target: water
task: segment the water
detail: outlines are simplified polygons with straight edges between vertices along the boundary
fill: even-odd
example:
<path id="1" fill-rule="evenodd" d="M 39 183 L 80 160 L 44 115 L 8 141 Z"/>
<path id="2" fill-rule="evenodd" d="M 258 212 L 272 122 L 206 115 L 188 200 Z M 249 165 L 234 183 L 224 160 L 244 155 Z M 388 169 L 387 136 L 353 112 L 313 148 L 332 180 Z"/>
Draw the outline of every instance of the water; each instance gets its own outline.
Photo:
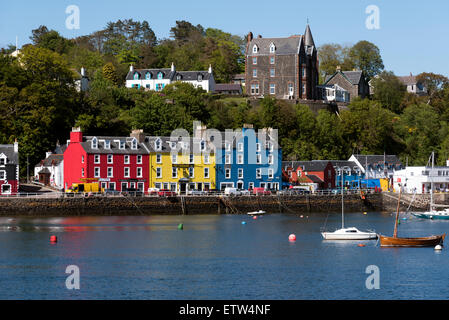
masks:
<path id="1" fill-rule="evenodd" d="M 326 214 L 296 215 L 267 215 L 255 220 L 247 216 L 219 215 L 189 216 L 33 218 L 0 218 L 0 299 L 275 299 L 449 299 L 448 277 L 449 262 L 447 249 L 438 253 L 432 248 L 380 248 L 376 241 L 324 242 L 319 232 L 326 219 Z M 390 213 L 346 214 L 347 226 L 355 226 L 362 230 L 370 229 L 389 236 L 393 233 L 394 217 Z M 408 217 L 407 221 L 402 221 L 399 230 L 400 236 L 425 236 L 449 231 L 449 222 L 424 220 Z M 68 276 L 65 272 L 67 265 L 78 265 L 80 272 L 80 290 L 68 290 L 64 284 Z M 377 265 L 380 271 L 380 290 L 368 290 L 364 284 L 368 276 L 365 272 L 368 265 Z M 341 222 L 339 214 L 329 216 L 327 224 L 330 229 L 338 228 Z M 58 236 L 58 244 L 52 244 L 48 241 L 51 235 Z M 297 235 L 296 243 L 288 242 L 288 236 L 292 233 Z M 178 230 L 178 223 L 183 223 L 185 230 Z M 367 247 L 358 247 L 358 243 L 364 243 Z"/>

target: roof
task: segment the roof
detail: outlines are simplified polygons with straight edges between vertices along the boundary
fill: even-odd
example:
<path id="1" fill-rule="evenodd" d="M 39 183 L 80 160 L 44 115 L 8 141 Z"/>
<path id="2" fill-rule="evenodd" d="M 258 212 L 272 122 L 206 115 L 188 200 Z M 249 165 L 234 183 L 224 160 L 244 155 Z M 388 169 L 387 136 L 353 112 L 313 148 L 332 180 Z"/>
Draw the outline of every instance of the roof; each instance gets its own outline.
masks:
<path id="1" fill-rule="evenodd" d="M 240 84 L 215 84 L 215 91 L 241 91 L 241 87 Z"/>
<path id="2" fill-rule="evenodd" d="M 408 76 L 398 76 L 397 78 L 405 85 L 413 85 L 417 84 L 417 82 L 416 77 L 411 74 Z"/>
<path id="3" fill-rule="evenodd" d="M 43 173 L 48 174 L 50 174 L 50 171 L 45 167 L 41 169 L 38 173 L 39 174 Z"/>
<path id="4" fill-rule="evenodd" d="M 303 37 L 301 36 L 293 36 L 295 37 L 281 38 L 253 38 L 250 42 L 248 50 L 250 51 L 246 54 L 252 54 L 253 46 L 257 45 L 259 49 L 258 55 L 270 55 L 270 45 L 274 44 L 276 48 L 275 53 L 277 55 L 281 55 L 298 54 L 300 49 L 301 41 L 302 43 Z"/>
<path id="5" fill-rule="evenodd" d="M 125 137 L 103 136 L 96 136 L 98 143 L 98 148 L 92 148 L 92 141 L 95 136 L 85 136 L 80 144 L 87 153 L 94 154 L 148 154 L 148 151 L 143 143 L 137 143 L 137 149 L 132 149 L 131 146 L 132 140 L 135 138 L 131 137 Z M 119 147 L 120 141 L 125 141 L 125 149 L 120 149 Z M 110 148 L 105 148 L 105 141 L 110 141 Z"/>
<path id="6" fill-rule="evenodd" d="M 314 160 L 312 161 L 297 161 L 298 165 L 295 170 L 299 167 L 301 166 L 303 169 L 303 171 L 308 171 L 313 172 L 324 171 L 330 162 L 327 160 Z"/>
<path id="7" fill-rule="evenodd" d="M 309 178 L 313 183 L 320 183 L 324 182 L 321 178 L 315 175 L 306 175 L 308 179 Z"/>
<path id="8" fill-rule="evenodd" d="M 358 168 L 357 163 L 353 161 L 337 160 L 330 160 L 330 161 L 334 167 L 335 168 L 342 168 L 347 167 L 351 168 L 351 171 L 354 168 Z"/>
<path id="9" fill-rule="evenodd" d="M 396 155 L 353 155 L 362 166 L 365 166 L 365 164 L 369 165 L 373 167 L 380 165 L 383 166 L 384 164 L 384 156 L 385 158 L 385 162 L 389 167 L 389 165 L 393 165 L 398 168 L 399 167 L 403 167 L 402 163 Z"/>
<path id="10" fill-rule="evenodd" d="M 188 139 L 182 138 L 172 141 L 172 137 L 166 136 L 146 136 L 145 139 L 145 144 L 148 149 L 152 152 L 158 152 L 162 153 L 167 152 L 171 152 L 172 150 L 170 143 L 176 142 L 175 150 L 179 148 L 178 152 L 182 152 L 182 145 L 178 145 L 178 143 L 185 142 L 189 143 L 185 147 L 188 152 L 196 152 L 196 151 L 200 152 L 200 146 L 202 139 L 189 137 Z M 212 152 L 213 148 L 212 144 L 206 143 L 206 150 L 202 151 Z M 156 142 L 159 138 L 161 142 L 161 148 L 156 150 Z"/>
<path id="11" fill-rule="evenodd" d="M 41 166 L 48 167 L 54 165 L 56 166 L 63 162 L 64 158 L 63 154 L 51 154 L 45 159 L 38 163 L 35 167 L 39 167 Z"/>
<path id="12" fill-rule="evenodd" d="M 305 40 L 305 45 L 307 46 L 311 46 L 315 47 L 315 45 L 312 34 L 310 28 L 309 23 L 306 28 L 305 34 L 304 36 Z"/>
<path id="13" fill-rule="evenodd" d="M 0 154 L 5 154 L 7 158 L 7 163 L 19 164 L 18 153 L 14 152 L 14 144 L 0 144 Z"/>
<path id="14" fill-rule="evenodd" d="M 342 74 L 346 80 L 348 80 L 352 85 L 356 85 L 360 83 L 361 79 L 362 79 L 363 73 L 362 71 L 338 71 L 333 74 L 334 75 L 328 76 L 327 75 L 324 85 L 325 85 L 333 78 L 338 74 Z"/>
<path id="15" fill-rule="evenodd" d="M 243 73 L 241 74 L 237 74 L 233 76 L 233 80 L 245 80 L 245 74 Z"/>

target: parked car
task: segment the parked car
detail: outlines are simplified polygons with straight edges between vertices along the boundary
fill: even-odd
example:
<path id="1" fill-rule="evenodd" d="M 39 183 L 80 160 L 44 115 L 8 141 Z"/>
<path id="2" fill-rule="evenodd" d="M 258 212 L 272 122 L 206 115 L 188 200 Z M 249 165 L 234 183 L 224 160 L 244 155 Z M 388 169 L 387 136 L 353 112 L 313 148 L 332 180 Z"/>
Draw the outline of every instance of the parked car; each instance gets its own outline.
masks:
<path id="1" fill-rule="evenodd" d="M 257 188 L 253 188 L 253 194 L 258 195 L 269 195 L 272 193 L 268 190 L 264 190 L 266 189 L 262 187 L 255 187 Z"/>
<path id="2" fill-rule="evenodd" d="M 236 190 L 241 194 L 239 195 L 250 195 L 251 193 L 249 190 L 241 189 Z"/>
<path id="3" fill-rule="evenodd" d="M 162 189 L 158 191 L 158 196 L 163 197 L 170 197 L 177 196 L 177 193 L 174 191 L 173 191 L 166 189 Z"/>
<path id="4" fill-rule="evenodd" d="M 238 191 L 238 189 L 237 188 L 227 187 L 226 187 L 224 191 L 225 195 L 234 195 L 234 196 L 242 194 Z"/>
<path id="5" fill-rule="evenodd" d="M 151 195 L 158 195 L 158 193 L 160 189 L 158 188 L 149 188 L 148 190 L 148 194 Z"/>
<path id="6" fill-rule="evenodd" d="M 204 195 L 208 193 L 206 191 L 198 190 L 188 190 L 187 193 L 187 195 Z"/>
<path id="7" fill-rule="evenodd" d="M 133 188 L 127 188 L 122 191 L 122 193 L 123 195 L 128 196 L 144 196 L 144 192 L 140 190 Z"/>

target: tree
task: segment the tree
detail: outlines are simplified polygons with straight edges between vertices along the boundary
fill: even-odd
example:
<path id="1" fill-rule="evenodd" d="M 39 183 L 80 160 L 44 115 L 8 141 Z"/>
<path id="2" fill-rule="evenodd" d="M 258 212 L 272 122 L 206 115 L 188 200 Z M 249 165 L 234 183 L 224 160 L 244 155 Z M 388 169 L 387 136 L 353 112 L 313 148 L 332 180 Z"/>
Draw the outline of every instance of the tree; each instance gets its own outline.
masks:
<path id="1" fill-rule="evenodd" d="M 446 86 L 449 85 L 449 79 L 445 76 L 439 74 L 429 73 L 421 73 L 416 77 L 416 81 L 423 84 L 427 89 L 427 94 L 428 92 L 429 98 L 428 103 L 430 103 L 435 94 L 441 90 Z"/>
<path id="2" fill-rule="evenodd" d="M 402 103 L 406 93 L 406 86 L 395 76 L 393 72 L 384 71 L 379 75 L 372 79 L 372 84 L 374 91 L 373 98 L 382 104 L 383 107 L 388 109 L 393 112 L 398 114 L 402 112 L 403 107 Z"/>
<path id="3" fill-rule="evenodd" d="M 104 65 L 103 68 L 102 73 L 103 71 L 103 77 L 111 82 L 116 85 L 118 84 L 118 80 L 116 70 L 113 64 L 112 63 L 108 63 Z"/>
<path id="4" fill-rule="evenodd" d="M 350 61 L 349 57 L 349 53 L 350 47 L 340 45 L 331 43 L 322 45 L 318 50 L 318 55 L 320 63 L 320 75 L 323 83 L 327 76 L 332 75 L 336 72 L 337 67 L 339 67 L 343 70 L 351 70 L 354 68 L 354 64 Z"/>
<path id="5" fill-rule="evenodd" d="M 51 50 L 60 54 L 67 53 L 73 46 L 73 42 L 61 36 L 58 32 L 54 30 L 50 30 L 45 26 L 40 26 L 39 28 L 32 31 L 32 35 L 30 38 L 37 47 L 45 48 Z"/>
<path id="6" fill-rule="evenodd" d="M 204 29 L 201 25 L 193 26 L 190 22 L 182 20 L 183 21 L 176 21 L 176 25 L 170 29 L 170 34 L 173 39 L 181 43 L 192 41 L 194 42 L 200 40 L 204 35 Z"/>
<path id="7" fill-rule="evenodd" d="M 364 72 L 364 73 L 368 80 L 372 78 L 376 75 L 380 73 L 384 68 L 383 62 L 381 57 L 379 48 L 375 45 L 367 41 L 360 41 L 351 48 L 349 52 L 349 57 L 354 65 L 354 67 Z"/>

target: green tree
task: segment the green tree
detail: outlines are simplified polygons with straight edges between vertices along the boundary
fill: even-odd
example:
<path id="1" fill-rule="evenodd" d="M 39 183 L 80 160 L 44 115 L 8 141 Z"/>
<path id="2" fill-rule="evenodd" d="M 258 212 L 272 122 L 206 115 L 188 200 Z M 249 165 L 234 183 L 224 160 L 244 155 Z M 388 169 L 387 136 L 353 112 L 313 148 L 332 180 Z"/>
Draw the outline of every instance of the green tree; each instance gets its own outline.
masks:
<path id="1" fill-rule="evenodd" d="M 373 98 L 379 102 L 384 107 L 395 113 L 401 113 L 403 108 L 403 101 L 406 94 L 406 86 L 391 72 L 383 71 L 379 76 L 372 79 L 372 85 L 374 89 L 374 93 Z"/>
<path id="2" fill-rule="evenodd" d="M 349 57 L 353 64 L 355 68 L 363 71 L 368 80 L 372 78 L 376 75 L 380 73 L 384 68 L 383 60 L 382 60 L 379 48 L 374 44 L 370 42 L 366 41 L 360 41 L 352 47 L 349 52 Z"/>

